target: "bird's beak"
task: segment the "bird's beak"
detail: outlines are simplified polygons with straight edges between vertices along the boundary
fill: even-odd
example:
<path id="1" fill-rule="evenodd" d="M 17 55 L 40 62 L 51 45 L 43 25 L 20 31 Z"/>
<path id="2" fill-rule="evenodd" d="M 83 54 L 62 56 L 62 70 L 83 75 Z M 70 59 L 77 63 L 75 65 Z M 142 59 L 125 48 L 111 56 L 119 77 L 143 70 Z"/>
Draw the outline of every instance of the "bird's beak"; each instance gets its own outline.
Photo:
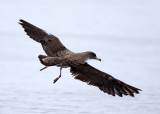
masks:
<path id="1" fill-rule="evenodd" d="M 96 56 L 96 60 L 101 61 L 101 59 L 97 57 Z"/>

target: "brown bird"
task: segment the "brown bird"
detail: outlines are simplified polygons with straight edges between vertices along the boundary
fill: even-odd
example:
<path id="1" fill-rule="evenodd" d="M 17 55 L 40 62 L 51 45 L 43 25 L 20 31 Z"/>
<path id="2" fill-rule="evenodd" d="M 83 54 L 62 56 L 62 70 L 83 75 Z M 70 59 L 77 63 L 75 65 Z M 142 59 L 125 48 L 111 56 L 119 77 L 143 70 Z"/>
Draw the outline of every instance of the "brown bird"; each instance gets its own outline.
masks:
<path id="1" fill-rule="evenodd" d="M 48 33 L 41 29 L 21 19 L 19 23 L 22 26 L 29 37 L 38 42 L 42 44 L 43 49 L 47 55 L 48 56 L 43 55 L 39 55 L 38 57 L 40 61 L 45 67 L 40 70 L 43 70 L 50 66 L 55 66 L 60 67 L 60 75 L 54 80 L 54 84 L 61 76 L 61 72 L 62 68 L 70 68 L 70 71 L 74 77 L 74 78 L 82 81 L 87 83 L 87 84 L 95 86 L 105 93 L 107 93 L 114 96 L 117 95 L 121 97 L 123 96 L 121 95 L 128 95 L 132 97 L 134 97 L 135 92 L 136 93 L 138 94 L 141 90 L 137 88 L 127 84 L 117 79 L 112 76 L 97 69 L 93 67 L 86 62 L 89 59 L 95 59 L 100 61 L 102 60 L 98 58 L 94 52 L 89 52 L 91 51 L 79 53 L 75 53 L 67 49 L 60 41 L 57 37 L 53 35 Z"/>

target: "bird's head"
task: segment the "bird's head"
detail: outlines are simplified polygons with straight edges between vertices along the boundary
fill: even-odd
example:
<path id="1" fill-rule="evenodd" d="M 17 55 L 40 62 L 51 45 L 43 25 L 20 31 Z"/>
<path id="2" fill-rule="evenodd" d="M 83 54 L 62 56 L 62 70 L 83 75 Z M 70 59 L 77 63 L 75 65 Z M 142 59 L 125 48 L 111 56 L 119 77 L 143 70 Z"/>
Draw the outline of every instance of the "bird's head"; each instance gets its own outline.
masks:
<path id="1" fill-rule="evenodd" d="M 99 61 L 101 61 L 101 59 L 97 57 L 95 53 L 93 52 L 88 52 L 89 58 L 90 59 L 95 59 Z"/>

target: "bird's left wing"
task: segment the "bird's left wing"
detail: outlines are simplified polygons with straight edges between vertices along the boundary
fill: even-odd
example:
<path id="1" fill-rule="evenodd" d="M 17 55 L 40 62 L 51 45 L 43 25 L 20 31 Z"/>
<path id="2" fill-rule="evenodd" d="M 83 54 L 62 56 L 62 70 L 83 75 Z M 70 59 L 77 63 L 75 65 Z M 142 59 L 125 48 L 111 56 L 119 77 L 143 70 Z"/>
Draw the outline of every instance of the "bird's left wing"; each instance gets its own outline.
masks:
<path id="1" fill-rule="evenodd" d="M 114 96 L 117 94 L 118 96 L 122 97 L 122 95 L 128 95 L 134 97 L 134 93 L 139 93 L 140 89 L 137 88 L 129 85 L 115 78 L 110 75 L 99 70 L 91 66 L 87 63 L 83 65 L 79 65 L 78 67 L 71 67 L 71 70 L 70 70 L 72 74 L 73 75 L 76 77 L 74 78 L 82 81 L 85 82 L 90 85 L 97 86 L 99 89 L 105 93 L 107 93 Z"/>
<path id="2" fill-rule="evenodd" d="M 53 57 L 61 56 L 65 55 L 67 53 L 71 53 L 71 51 L 66 48 L 57 37 L 53 35 L 48 33 L 32 24 L 26 21 L 21 19 L 19 23 L 24 29 L 24 30 L 30 38 L 42 44 L 43 49 L 49 57 L 50 56 L 55 56 Z"/>

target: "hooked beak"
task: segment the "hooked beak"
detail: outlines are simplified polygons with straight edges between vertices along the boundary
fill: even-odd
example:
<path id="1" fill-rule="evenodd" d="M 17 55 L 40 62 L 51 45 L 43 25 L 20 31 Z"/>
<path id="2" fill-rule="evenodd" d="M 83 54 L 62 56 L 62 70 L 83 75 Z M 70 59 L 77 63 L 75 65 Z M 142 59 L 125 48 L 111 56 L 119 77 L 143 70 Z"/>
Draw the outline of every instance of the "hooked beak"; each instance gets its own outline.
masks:
<path id="1" fill-rule="evenodd" d="M 101 59 L 97 57 L 96 56 L 96 60 L 101 61 Z"/>

